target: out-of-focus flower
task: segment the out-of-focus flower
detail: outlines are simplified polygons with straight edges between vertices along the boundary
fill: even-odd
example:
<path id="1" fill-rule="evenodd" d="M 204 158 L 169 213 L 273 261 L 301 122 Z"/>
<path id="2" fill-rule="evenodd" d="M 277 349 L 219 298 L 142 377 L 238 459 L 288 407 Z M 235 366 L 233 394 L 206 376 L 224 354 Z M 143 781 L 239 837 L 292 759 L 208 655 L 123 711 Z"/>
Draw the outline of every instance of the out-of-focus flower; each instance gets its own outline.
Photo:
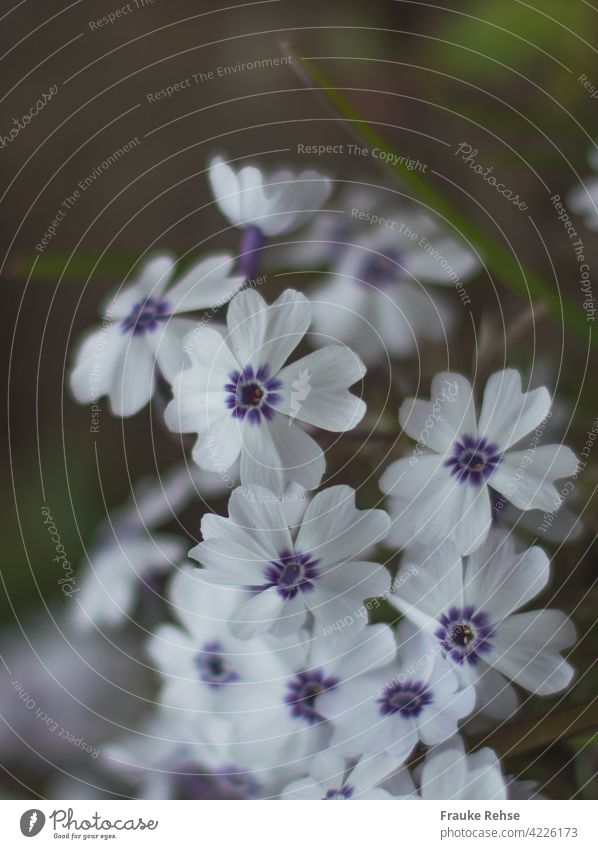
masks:
<path id="1" fill-rule="evenodd" d="M 277 795 L 283 785 L 300 773 L 302 764 L 282 763 L 275 767 L 266 747 L 261 756 L 253 746 L 247 754 L 238 744 L 239 730 L 232 722 L 212 714 L 204 714 L 199 721 L 191 721 L 182 714 L 174 722 L 171 714 L 159 706 L 139 732 L 129 734 L 120 740 L 103 748 L 103 763 L 131 784 L 137 797 L 146 799 L 223 800 L 236 800 L 269 798 Z"/>
<path id="2" fill-rule="evenodd" d="M 279 636 L 291 634 L 303 626 L 309 611 L 324 630 L 350 617 L 354 628 L 364 628 L 366 619 L 357 615 L 364 599 L 389 593 L 390 577 L 385 568 L 376 563 L 364 562 L 359 559 L 365 549 L 386 536 L 389 520 L 383 510 L 356 510 L 355 493 L 349 486 L 335 486 L 318 493 L 308 505 L 296 535 L 291 534 L 279 499 L 271 492 L 256 486 L 238 488 L 229 499 L 229 519 L 209 514 L 203 517 L 201 528 L 203 540 L 188 554 L 204 565 L 203 578 L 216 584 L 241 588 L 250 593 L 249 598 L 236 608 L 230 622 L 232 633 L 243 640 L 267 631 Z"/>
<path id="3" fill-rule="evenodd" d="M 466 755 L 461 737 L 457 735 L 444 744 L 428 752 L 418 777 L 419 790 L 405 769 L 384 784 L 393 794 L 394 798 L 432 800 L 507 800 L 507 783 L 501 771 L 500 762 L 494 751 L 489 748 L 484 748 Z"/>
<path id="4" fill-rule="evenodd" d="M 198 492 L 207 495 L 222 495 L 228 489 L 220 477 L 180 464 L 168 472 L 159 481 L 144 479 L 135 485 L 128 501 L 102 524 L 96 541 L 78 578 L 73 613 L 74 620 L 79 627 L 86 628 L 105 625 L 115 626 L 123 622 L 132 611 L 142 586 L 167 573 L 184 555 L 186 546 L 185 538 L 170 534 L 155 533 L 155 529 L 174 518 Z"/>
<path id="5" fill-rule="evenodd" d="M 587 159 L 594 172 L 583 180 L 581 185 L 576 186 L 569 192 L 568 199 L 569 205 L 573 212 L 574 212 L 582 217 L 587 228 L 593 231 L 598 231 L 598 177 L 595 172 L 598 171 L 598 150 L 594 147 L 589 150 Z"/>
<path id="6" fill-rule="evenodd" d="M 267 174 L 255 166 L 243 166 L 236 171 L 218 155 L 211 161 L 209 169 L 209 182 L 219 209 L 233 226 L 243 229 L 243 237 L 240 250 L 239 271 L 251 280 L 257 272 L 266 237 L 278 236 L 298 228 L 319 209 L 331 193 L 332 185 L 330 179 L 312 170 L 295 173 L 289 170 L 281 170 Z"/>
<path id="7" fill-rule="evenodd" d="M 285 367 L 284 363 L 303 338 L 310 324 L 311 312 L 309 301 L 299 292 L 287 290 L 270 306 L 255 291 L 247 290 L 233 298 L 228 310 L 228 336 L 226 340 L 215 330 L 205 327 L 191 334 L 186 344 L 193 364 L 173 384 L 174 399 L 166 408 L 166 422 L 172 431 L 198 433 L 198 439 L 193 450 L 193 459 L 202 469 L 218 472 L 228 469 L 241 454 L 241 482 L 262 485 L 281 493 L 291 481 L 312 490 L 319 484 L 325 467 L 324 455 L 315 441 L 293 422 L 297 420 L 331 431 L 340 432 L 354 428 L 365 414 L 366 404 L 348 391 L 348 387 L 363 377 L 365 370 L 359 357 L 345 346 L 331 346 L 308 355 Z"/>
<path id="8" fill-rule="evenodd" d="M 328 690 L 319 697 L 319 712 L 333 724 L 333 735 L 330 745 L 348 756 L 369 755 L 385 752 L 401 761 L 405 760 L 420 740 L 427 745 L 436 745 L 456 734 L 458 721 L 472 713 L 475 701 L 475 691 L 470 686 L 460 690 L 458 679 L 438 650 L 432 638 L 422 631 L 417 631 L 408 621 L 400 623 L 398 634 L 399 651 L 398 662 L 372 673 L 347 682 L 342 688 Z"/>
<path id="9" fill-rule="evenodd" d="M 432 382 L 431 400 L 407 399 L 400 408 L 399 417 L 402 427 L 417 443 L 410 456 L 393 462 L 385 471 L 380 481 L 381 490 L 391 497 L 391 513 L 396 518 L 388 538 L 393 544 L 418 543 L 433 545 L 450 539 L 464 555 L 471 552 L 484 541 L 490 529 L 492 518 L 490 489 L 496 490 L 520 510 L 539 509 L 554 513 L 563 501 L 553 481 L 576 474 L 578 464 L 574 453 L 564 445 L 539 445 L 544 421 L 550 409 L 551 398 L 545 387 L 522 393 L 520 373 L 509 369 L 492 374 L 486 385 L 479 422 L 476 416 L 471 384 L 462 375 L 450 373 L 437 374 Z M 525 443 L 523 438 L 535 430 Z M 518 443 L 522 450 L 513 450 Z"/>
<path id="10" fill-rule="evenodd" d="M 364 225 L 370 229 L 355 236 L 355 243 L 342 251 L 334 268 L 313 293 L 314 330 L 321 342 L 340 341 L 348 343 L 369 363 L 389 356 L 404 356 L 414 351 L 421 340 L 443 341 L 454 327 L 456 314 L 449 304 L 422 284 L 450 287 L 460 286 L 479 269 L 476 256 L 455 240 L 439 232 L 430 220 L 420 216 L 412 216 L 411 227 L 397 219 L 384 219 L 397 226 L 396 230 L 377 225 Z"/>
<path id="11" fill-rule="evenodd" d="M 317 800 L 388 800 L 393 798 L 390 793 L 378 786 L 400 765 L 396 760 L 384 753 L 368 758 L 362 758 L 353 764 L 336 752 L 325 750 L 314 759 L 308 776 L 291 783 L 280 794 L 280 799 Z"/>
<path id="12" fill-rule="evenodd" d="M 101 396 L 109 396 L 112 411 L 117 415 L 132 416 L 141 410 L 153 396 L 155 381 L 155 362 L 166 379 L 172 381 L 187 361 L 182 339 L 196 325 L 192 320 L 180 318 L 180 314 L 223 305 L 242 287 L 245 278 L 232 273 L 233 259 L 227 255 L 214 256 L 195 263 L 169 290 L 165 291 L 175 271 L 175 260 L 169 255 L 161 254 L 146 262 L 133 283 L 112 297 L 106 308 L 103 325 L 85 337 L 77 352 L 75 364 L 70 376 L 71 390 L 79 403 L 96 403 Z"/>
<path id="13" fill-rule="evenodd" d="M 517 709 L 517 695 L 504 677 L 539 695 L 553 694 L 569 685 L 574 670 L 559 654 L 575 641 L 575 629 L 567 616 L 559 610 L 539 610 L 522 613 L 515 612 L 539 594 L 549 582 L 549 561 L 543 550 L 535 546 L 518 554 L 511 539 L 505 532 L 493 531 L 484 545 L 463 561 L 453 545 L 445 542 L 433 552 L 403 566 L 410 580 L 398 580 L 399 592 L 388 599 L 417 626 L 426 630 L 437 642 L 437 648 L 444 654 L 463 686 L 470 685 L 476 688 L 477 698 L 476 707 L 499 719 L 509 716 Z"/>

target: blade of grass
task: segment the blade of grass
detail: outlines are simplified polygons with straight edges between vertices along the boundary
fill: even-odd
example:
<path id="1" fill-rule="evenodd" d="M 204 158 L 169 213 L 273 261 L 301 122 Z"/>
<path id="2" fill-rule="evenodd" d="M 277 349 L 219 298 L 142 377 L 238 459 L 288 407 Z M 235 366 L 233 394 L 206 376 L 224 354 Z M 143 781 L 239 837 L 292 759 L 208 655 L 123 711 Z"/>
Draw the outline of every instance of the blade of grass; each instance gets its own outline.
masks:
<path id="1" fill-rule="evenodd" d="M 489 745 L 500 757 L 522 753 L 541 748 L 545 749 L 549 745 L 555 742 L 598 731 L 598 698 L 588 703 L 557 711 L 549 712 L 539 718 L 510 724 L 488 733 L 469 737 L 469 742 L 473 749 Z"/>

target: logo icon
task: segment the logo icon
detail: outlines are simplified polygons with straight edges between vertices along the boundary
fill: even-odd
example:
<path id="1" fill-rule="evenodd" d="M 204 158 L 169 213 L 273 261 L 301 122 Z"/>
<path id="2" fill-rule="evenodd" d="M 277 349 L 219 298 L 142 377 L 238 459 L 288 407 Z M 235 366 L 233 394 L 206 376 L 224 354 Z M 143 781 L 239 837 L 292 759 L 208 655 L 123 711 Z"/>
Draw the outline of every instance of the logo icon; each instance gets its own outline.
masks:
<path id="1" fill-rule="evenodd" d="M 302 402 L 306 400 L 309 395 L 311 390 L 309 369 L 301 371 L 298 378 L 292 382 L 292 389 L 290 403 L 289 419 L 288 424 L 291 425 L 301 409 Z"/>
<path id="2" fill-rule="evenodd" d="M 23 835 L 27 837 L 33 837 L 40 833 L 45 824 L 46 818 L 43 812 L 38 809 L 30 809 L 23 813 L 20 819 L 20 828 Z"/>

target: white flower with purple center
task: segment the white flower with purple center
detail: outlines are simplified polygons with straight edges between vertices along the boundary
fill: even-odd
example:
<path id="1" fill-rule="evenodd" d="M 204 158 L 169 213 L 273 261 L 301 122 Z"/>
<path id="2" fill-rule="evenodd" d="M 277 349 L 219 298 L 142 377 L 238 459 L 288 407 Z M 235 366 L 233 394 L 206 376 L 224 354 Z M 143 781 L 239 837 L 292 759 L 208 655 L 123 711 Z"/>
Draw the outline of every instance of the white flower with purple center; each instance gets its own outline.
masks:
<path id="1" fill-rule="evenodd" d="M 385 753 L 353 762 L 348 760 L 332 750 L 326 750 L 315 756 L 308 775 L 287 785 L 280 794 L 280 800 L 388 800 L 393 798 L 389 792 L 379 786 L 400 764 Z"/>
<path id="2" fill-rule="evenodd" d="M 507 533 L 496 530 L 490 534 L 485 544 L 463 560 L 451 544 L 445 543 L 432 552 L 422 551 L 402 567 L 409 575 L 409 581 L 398 580 L 400 591 L 388 599 L 417 626 L 427 631 L 454 670 L 462 684 L 476 687 L 477 708 L 499 719 L 510 715 L 517 709 L 517 696 L 507 679 L 532 692 L 541 695 L 552 694 L 569 686 L 574 670 L 559 654 L 575 642 L 575 630 L 569 618 L 562 611 L 548 609 L 517 613 L 517 609 L 524 606 L 544 589 L 549 579 L 549 560 L 541 548 L 532 547 L 519 554 Z"/>
<path id="3" fill-rule="evenodd" d="M 277 236 L 300 227 L 312 215 L 318 211 L 331 192 L 332 184 L 328 178 L 314 171 L 304 171 L 297 174 L 288 170 L 281 170 L 266 174 L 254 166 L 243 166 L 236 171 L 220 155 L 211 161 L 209 169 L 209 182 L 217 204 L 223 214 L 233 226 L 243 229 L 243 238 L 240 252 L 239 271 L 252 279 L 257 272 L 262 251 L 267 237 Z"/>
<path id="4" fill-rule="evenodd" d="M 466 555 L 482 543 L 490 530 L 492 520 L 491 489 L 521 510 L 539 509 L 551 513 L 557 512 L 562 499 L 554 484 L 556 480 L 576 474 L 578 466 L 574 452 L 562 445 L 540 445 L 543 423 L 550 411 L 551 399 L 546 387 L 522 392 L 520 373 L 511 369 L 493 374 L 486 384 L 480 416 L 476 417 L 472 389 L 466 378 L 454 373 L 439 373 L 432 381 L 431 400 L 407 399 L 401 407 L 399 417 L 402 428 L 418 443 L 410 456 L 391 463 L 380 480 L 381 490 L 391 497 L 391 513 L 394 519 L 389 538 L 391 543 L 403 547 L 416 543 L 432 546 L 450 540 Z"/>
<path id="5" fill-rule="evenodd" d="M 189 319 L 181 318 L 180 314 L 225 304 L 244 285 L 244 278 L 232 273 L 233 259 L 227 255 L 214 256 L 194 263 L 166 293 L 165 290 L 175 271 L 175 260 L 169 255 L 161 254 L 144 263 L 133 283 L 115 294 L 106 307 L 104 326 L 85 337 L 79 348 L 70 378 L 71 390 L 79 403 L 96 403 L 101 396 L 108 394 L 112 410 L 117 415 L 132 416 L 144 407 L 153 396 L 155 384 L 155 362 L 164 377 L 171 382 L 188 361 L 183 346 L 183 338 L 196 324 Z"/>
<path id="6" fill-rule="evenodd" d="M 254 486 L 236 488 L 229 501 L 229 519 L 209 514 L 203 516 L 201 528 L 203 539 L 189 554 L 204 566 L 203 579 L 216 584 L 240 588 L 248 594 L 247 599 L 236 608 L 230 620 L 232 633 L 244 640 L 265 632 L 286 635 L 296 632 L 305 622 L 309 613 L 324 630 L 350 619 L 352 627 L 363 628 L 367 621 L 359 614 L 364 599 L 387 594 L 391 578 L 382 565 L 360 559 L 364 551 L 386 536 L 389 521 L 387 514 L 380 510 L 356 510 L 354 489 L 344 486 L 331 487 L 315 495 L 308 505 L 298 528 L 291 529 L 280 499 L 270 491 Z"/>
<path id="7" fill-rule="evenodd" d="M 444 741 L 456 733 L 459 721 L 472 713 L 475 701 L 475 691 L 470 687 L 460 688 L 458 678 L 444 659 L 431 637 L 405 621 L 400 624 L 398 633 L 399 661 L 378 671 L 347 682 L 344 687 L 324 693 L 319 699 L 319 710 L 333 726 L 334 731 L 330 745 L 348 756 L 369 755 L 385 752 L 403 762 L 419 741 L 431 746 Z"/>
<path id="8" fill-rule="evenodd" d="M 261 637 L 244 641 L 238 640 L 230 633 L 229 620 L 234 609 L 245 600 L 244 594 L 234 587 L 219 587 L 207 582 L 202 571 L 185 565 L 176 574 L 170 587 L 169 596 L 174 614 L 184 627 L 164 623 L 157 629 L 148 645 L 148 649 L 162 676 L 164 683 L 161 699 L 162 706 L 189 710 L 193 716 L 209 712 L 241 722 L 245 711 L 252 711 L 256 703 L 256 691 L 260 690 L 267 704 L 268 688 L 285 674 L 286 666 L 273 651 L 273 646 Z"/>
<path id="9" fill-rule="evenodd" d="M 444 341 L 455 325 L 455 312 L 443 298 L 422 284 L 434 284 L 439 287 L 454 286 L 455 279 L 466 280 L 478 270 L 479 263 L 476 256 L 455 240 L 440 233 L 427 218 L 411 214 L 408 229 L 400 211 L 382 220 L 397 224 L 396 230 L 379 227 L 372 231 L 372 224 L 362 224 L 362 232 L 353 235 L 352 242 L 341 251 L 335 267 L 317 287 L 313 294 L 314 329 L 323 341 L 338 340 L 351 345 L 367 363 L 383 360 L 388 356 L 405 356 L 411 354 L 421 341 Z M 420 237 L 414 241 L 409 234 L 414 232 Z"/>
<path id="10" fill-rule="evenodd" d="M 317 443 L 296 422 L 301 422 L 333 432 L 342 432 L 355 427 L 365 414 L 365 402 L 349 392 L 349 387 L 364 376 L 365 370 L 359 357 L 344 346 L 331 346 L 312 353 L 286 366 L 285 362 L 303 338 L 310 324 L 311 308 L 306 298 L 298 292 L 287 290 L 270 306 L 254 290 L 245 290 L 232 300 L 228 310 L 228 335 L 226 339 L 213 329 L 205 327 L 191 334 L 187 346 L 193 364 L 173 384 L 174 400 L 166 407 L 166 422 L 172 431 L 199 434 L 193 452 L 194 461 L 203 469 L 223 473 L 241 456 L 241 483 L 256 483 L 281 493 L 291 481 L 311 490 L 319 484 L 325 467 L 324 455 Z"/>

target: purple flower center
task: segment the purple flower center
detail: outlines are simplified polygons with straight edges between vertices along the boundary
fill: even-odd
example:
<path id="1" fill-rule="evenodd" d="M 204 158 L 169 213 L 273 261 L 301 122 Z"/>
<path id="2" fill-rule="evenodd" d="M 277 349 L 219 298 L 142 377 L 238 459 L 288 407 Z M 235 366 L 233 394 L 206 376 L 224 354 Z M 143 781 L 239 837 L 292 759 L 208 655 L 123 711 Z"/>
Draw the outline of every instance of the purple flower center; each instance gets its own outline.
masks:
<path id="1" fill-rule="evenodd" d="M 359 273 L 359 278 L 358 282 L 362 285 L 368 285 L 380 289 L 384 289 L 396 281 L 400 270 L 400 253 L 395 251 L 389 251 L 385 254 L 381 254 L 371 253 L 364 262 Z"/>
<path id="2" fill-rule="evenodd" d="M 170 305 L 168 301 L 156 299 L 149 297 L 144 300 L 137 303 L 133 306 L 128 316 L 121 321 L 121 328 L 123 333 L 131 332 L 135 335 L 143 335 L 148 332 L 152 332 L 156 330 L 160 322 L 167 320 L 170 316 Z"/>
<path id="3" fill-rule="evenodd" d="M 276 587 L 280 595 L 286 600 L 293 599 L 299 591 L 306 592 L 313 590 L 314 586 L 314 581 L 318 579 L 319 575 L 317 568 L 319 561 L 310 555 L 291 551 L 286 549 L 281 551 L 278 560 L 272 562 L 267 566 L 265 574 L 267 581 L 259 590 Z"/>
<path id="4" fill-rule="evenodd" d="M 233 682 L 238 680 L 239 676 L 231 666 L 224 652 L 222 644 L 218 640 L 213 640 L 203 645 L 199 652 L 195 655 L 195 664 L 198 671 L 200 679 L 205 683 L 212 687 L 216 687 Z"/>
<path id="5" fill-rule="evenodd" d="M 327 676 L 321 668 L 310 670 L 303 670 L 299 672 L 287 684 L 287 693 L 285 697 L 285 702 L 290 708 L 292 716 L 306 721 L 311 725 L 324 720 L 317 712 L 315 703 L 318 696 L 325 691 L 332 689 L 338 685 L 339 681 L 332 676 Z"/>
<path id="6" fill-rule="evenodd" d="M 425 683 L 420 681 L 407 681 L 403 682 L 391 681 L 384 688 L 381 695 L 377 700 L 380 712 L 384 716 L 398 714 L 403 718 L 410 718 L 418 716 L 424 708 L 432 703 L 433 699 L 432 694 Z"/>
<path id="7" fill-rule="evenodd" d="M 473 605 L 467 605 L 462 608 L 452 607 L 438 619 L 441 626 L 435 633 L 442 648 L 455 663 L 461 664 L 465 661 L 471 665 L 476 665 L 480 655 L 489 652 L 492 648 L 491 640 L 494 634 L 488 614 L 484 612 L 476 612 Z"/>
<path id="8" fill-rule="evenodd" d="M 483 436 L 478 439 L 468 435 L 462 435 L 453 443 L 451 456 L 444 462 L 444 466 L 451 469 L 451 475 L 455 476 L 461 482 L 469 482 L 476 486 L 482 484 L 495 470 L 502 459 L 498 446 L 490 442 Z"/>
<path id="9" fill-rule="evenodd" d="M 258 782 L 253 774 L 234 765 L 227 765 L 213 772 L 197 772 L 197 766 L 191 765 L 185 765 L 180 768 L 177 782 L 179 791 L 178 795 L 185 800 L 239 800 L 256 798 L 259 794 L 260 787 Z"/>
<path id="10" fill-rule="evenodd" d="M 281 397 L 277 392 L 282 386 L 282 381 L 269 376 L 270 371 L 268 365 L 262 365 L 255 372 L 253 366 L 249 365 L 242 370 L 229 373 L 229 381 L 224 388 L 227 394 L 226 405 L 232 412 L 233 418 L 246 419 L 253 424 L 259 424 L 263 417 L 271 421 L 275 412 L 273 407 L 281 401 Z"/>
<path id="11" fill-rule="evenodd" d="M 354 789 L 351 785 L 344 784 L 338 789 L 330 789 L 326 791 L 326 795 L 321 799 L 325 800 L 344 800 L 351 799 L 354 793 Z"/>

